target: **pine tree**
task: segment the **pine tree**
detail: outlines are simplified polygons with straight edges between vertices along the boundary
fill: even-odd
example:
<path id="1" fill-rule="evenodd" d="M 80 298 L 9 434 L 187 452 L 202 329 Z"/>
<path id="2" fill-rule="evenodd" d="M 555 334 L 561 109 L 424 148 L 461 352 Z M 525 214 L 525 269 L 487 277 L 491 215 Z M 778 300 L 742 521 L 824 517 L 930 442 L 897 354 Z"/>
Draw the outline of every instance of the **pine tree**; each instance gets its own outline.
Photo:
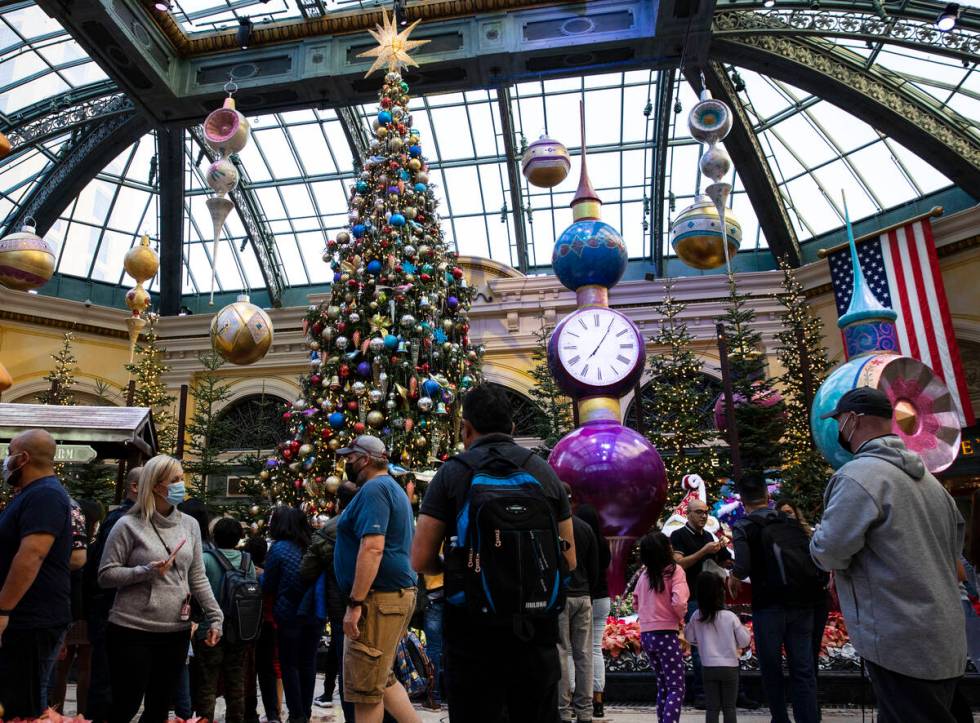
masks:
<path id="1" fill-rule="evenodd" d="M 574 428 L 573 417 L 573 401 L 561 391 L 548 367 L 547 356 L 547 346 L 554 326 L 548 326 L 542 315 L 539 329 L 534 333 L 536 344 L 531 356 L 533 365 L 528 373 L 536 382 L 528 391 L 529 396 L 542 412 L 535 420 L 533 433 L 543 441 L 544 451 L 548 453 L 560 439 Z"/>
<path id="2" fill-rule="evenodd" d="M 760 475 L 780 467 L 782 462 L 782 439 L 786 424 L 784 412 L 785 404 L 766 373 L 766 361 L 762 348 L 762 337 L 755 325 L 755 311 L 747 304 L 749 296 L 739 293 L 733 273 L 728 273 L 729 295 L 728 306 L 721 320 L 725 325 L 735 408 L 735 422 L 738 430 L 742 475 Z"/>
<path id="3" fill-rule="evenodd" d="M 115 482 L 118 469 L 117 465 L 95 460 L 87 463 L 65 465 L 62 473 L 59 477 L 71 496 L 75 499 L 91 499 L 99 502 L 106 506 L 113 504 L 115 491 Z"/>
<path id="4" fill-rule="evenodd" d="M 63 346 L 59 351 L 51 355 L 55 362 L 55 367 L 49 374 L 44 377 L 51 385 L 47 391 L 38 394 L 38 399 L 41 404 L 67 406 L 75 405 L 76 401 L 71 388 L 75 381 L 75 373 L 77 366 L 77 361 L 71 348 L 74 340 L 72 331 L 65 331 Z"/>
<path id="5" fill-rule="evenodd" d="M 151 408 L 158 441 L 158 449 L 161 453 L 173 454 L 176 448 L 177 422 L 173 409 L 175 397 L 169 393 L 161 377 L 171 369 L 163 360 L 164 350 L 159 346 L 156 326 L 159 316 L 152 312 L 146 314 L 147 325 L 135 348 L 135 362 L 125 365 L 135 383 L 133 406 Z"/>
<path id="6" fill-rule="evenodd" d="M 204 371 L 196 373 L 190 388 L 190 394 L 194 403 L 193 412 L 186 426 L 188 460 L 184 466 L 186 471 L 191 474 L 195 497 L 209 504 L 208 476 L 228 471 L 233 465 L 233 460 L 221 460 L 222 449 L 221 440 L 229 438 L 233 431 L 229 429 L 229 423 L 218 415 L 218 407 L 229 398 L 231 384 L 223 380 L 217 372 L 224 363 L 222 358 L 210 350 L 198 356 Z"/>
<path id="7" fill-rule="evenodd" d="M 832 471 L 815 445 L 810 430 L 810 409 L 813 397 L 831 367 L 826 349 L 823 345 L 823 325 L 821 320 L 810 313 L 803 287 L 785 259 L 780 259 L 780 267 L 783 273 L 782 292 L 774 295 L 775 300 L 785 308 L 783 319 L 784 329 L 777 334 L 777 357 L 787 371 L 779 378 L 786 397 L 786 430 L 783 438 L 785 453 L 782 475 L 782 491 L 793 498 L 811 522 L 818 518 L 822 505 L 823 490 Z M 809 401 L 807 396 L 800 342 L 801 338 L 805 349 L 810 378 Z"/>
<path id="8" fill-rule="evenodd" d="M 292 438 L 281 445 L 260 476 L 277 501 L 290 504 L 306 503 L 309 510 L 331 512 L 340 469 L 334 452 L 362 432 L 374 434 L 386 443 L 393 463 L 423 471 L 458 450 L 461 394 L 478 380 L 480 351 L 470 347 L 468 313 L 473 292 L 443 237 L 419 132 L 412 128 L 407 82 L 390 68 L 381 87 L 369 159 L 350 190 L 349 209 L 350 228 L 329 241 L 323 258 L 335 272 L 329 301 L 308 311 L 304 326 L 308 341 L 310 371 L 300 379 L 302 395 L 285 415 L 291 426 Z"/>
<path id="9" fill-rule="evenodd" d="M 643 396 L 644 427 L 649 438 L 662 455 L 667 471 L 669 503 L 676 504 L 685 494 L 679 483 L 684 474 L 698 473 L 705 481 L 708 498 L 712 500 L 718 488 L 719 462 L 717 454 L 709 444 L 717 435 L 714 429 L 706 427 L 704 415 L 714 400 L 712 391 L 703 384 L 702 365 L 693 350 L 694 337 L 689 333 L 682 315 L 688 305 L 673 297 L 673 284 L 668 280 L 663 301 L 657 305 L 657 311 L 663 317 L 659 332 L 650 340 L 663 350 L 650 355 L 648 366 L 651 376 L 648 394 Z"/>

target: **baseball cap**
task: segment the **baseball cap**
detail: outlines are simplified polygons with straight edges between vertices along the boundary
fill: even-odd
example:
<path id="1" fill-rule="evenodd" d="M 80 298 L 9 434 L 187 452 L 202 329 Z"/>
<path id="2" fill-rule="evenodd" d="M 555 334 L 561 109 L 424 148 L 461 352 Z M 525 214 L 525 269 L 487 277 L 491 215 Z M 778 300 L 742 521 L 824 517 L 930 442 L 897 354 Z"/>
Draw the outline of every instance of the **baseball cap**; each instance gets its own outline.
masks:
<path id="1" fill-rule="evenodd" d="M 880 390 L 870 387 L 858 387 L 847 392 L 840 397 L 834 409 L 820 416 L 820 419 L 834 418 L 846 412 L 851 412 L 890 419 L 893 413 L 892 405 L 888 397 Z"/>
<path id="2" fill-rule="evenodd" d="M 384 443 L 377 437 L 370 435 L 359 435 L 350 446 L 342 448 L 336 451 L 336 456 L 344 456 L 356 453 L 379 458 L 387 457 L 387 451 Z"/>

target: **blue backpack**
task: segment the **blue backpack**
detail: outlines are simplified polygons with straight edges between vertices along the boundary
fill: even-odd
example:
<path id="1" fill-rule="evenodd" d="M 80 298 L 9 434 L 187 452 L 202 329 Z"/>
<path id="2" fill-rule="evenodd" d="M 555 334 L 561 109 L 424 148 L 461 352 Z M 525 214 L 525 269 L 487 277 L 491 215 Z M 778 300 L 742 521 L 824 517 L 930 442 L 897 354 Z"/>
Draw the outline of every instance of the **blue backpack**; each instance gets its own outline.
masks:
<path id="1" fill-rule="evenodd" d="M 556 618 L 565 605 L 564 580 L 567 575 L 567 566 L 561 549 L 557 521 L 551 504 L 540 482 L 523 467 L 534 453 L 530 451 L 518 464 L 494 446 L 452 458 L 470 469 L 471 480 L 456 520 L 456 536 L 451 539 L 446 555 L 446 603 L 465 609 L 476 622 L 511 627 L 519 637 L 526 638 L 533 634 L 532 621 Z"/>
<path id="2" fill-rule="evenodd" d="M 413 631 L 409 630 L 397 645 L 393 671 L 397 680 L 402 684 L 411 699 L 415 701 L 424 700 L 431 702 L 435 684 L 434 668 L 419 638 Z"/>

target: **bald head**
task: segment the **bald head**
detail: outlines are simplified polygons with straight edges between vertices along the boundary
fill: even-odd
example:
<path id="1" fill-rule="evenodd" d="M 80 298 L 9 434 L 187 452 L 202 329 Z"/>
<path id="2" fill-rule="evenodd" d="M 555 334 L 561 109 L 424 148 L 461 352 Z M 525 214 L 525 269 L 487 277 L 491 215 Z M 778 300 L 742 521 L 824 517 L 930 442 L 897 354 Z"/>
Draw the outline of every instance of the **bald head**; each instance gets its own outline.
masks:
<path id="1" fill-rule="evenodd" d="M 708 508 L 706 504 L 699 499 L 695 499 L 688 503 L 687 519 L 689 524 L 697 531 L 702 530 L 706 525 L 708 518 Z"/>
<path id="2" fill-rule="evenodd" d="M 9 445 L 8 456 L 14 458 L 11 464 L 11 468 L 17 470 L 16 477 L 11 477 L 11 483 L 17 487 L 21 487 L 43 477 L 54 475 L 54 460 L 57 446 L 55 440 L 47 431 L 40 429 L 32 429 L 15 436 Z"/>

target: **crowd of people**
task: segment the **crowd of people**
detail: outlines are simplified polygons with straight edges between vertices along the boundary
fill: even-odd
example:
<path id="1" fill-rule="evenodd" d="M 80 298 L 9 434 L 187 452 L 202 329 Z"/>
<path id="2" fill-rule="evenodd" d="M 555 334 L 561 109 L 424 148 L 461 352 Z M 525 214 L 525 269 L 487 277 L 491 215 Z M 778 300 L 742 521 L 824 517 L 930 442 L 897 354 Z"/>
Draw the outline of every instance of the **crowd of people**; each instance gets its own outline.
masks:
<path id="1" fill-rule="evenodd" d="M 124 502 L 103 517 L 100 505 L 70 499 L 54 472 L 55 440 L 44 430 L 25 431 L 11 442 L 1 473 L 15 493 L 0 516 L 0 695 L 6 716 L 30 718 L 64 702 L 69 669 L 76 664 L 78 711 L 94 721 L 155 723 L 195 715 L 214 720 L 217 697 L 223 696 L 228 723 L 258 723 L 259 698 L 267 721 L 309 722 L 315 705 L 328 705 L 338 687 L 344 721 L 416 723 L 420 718 L 395 670 L 413 615 L 421 620 L 432 665 L 432 702 L 446 701 L 453 723 L 581 723 L 603 717 L 605 672 L 601 642 L 611 602 L 606 577 L 611 555 L 595 508 L 578 504 L 544 459 L 513 442 L 510 405 L 498 389 L 480 384 L 463 396 L 462 453 L 448 460 L 430 481 L 415 521 L 408 494 L 389 473 L 388 450 L 380 439 L 364 434 L 339 451 L 347 479 L 337 491 L 338 514 L 315 531 L 305 511 L 282 506 L 273 510 L 266 537 L 250 534 L 231 516 L 210 517 L 206 505 L 186 497 L 182 464 L 162 454 L 127 475 Z M 967 646 L 961 590 L 964 523 L 948 493 L 891 431 L 892 405 L 876 390 L 860 389 L 844 394 L 834 411 L 842 445 L 855 454 L 828 482 L 822 519 L 812 530 L 791 500 L 771 502 L 764 478 L 738 480 L 746 515 L 733 526 L 734 555 L 706 529 L 708 508 L 695 500 L 687 509 L 687 524 L 669 536 L 654 530 L 641 539 L 633 597 L 644 651 L 657 678 L 657 720 L 676 723 L 687 693 L 712 721 L 735 722 L 741 653 L 751 642 L 743 618 L 725 606 L 751 580 L 751 619 L 763 688 L 774 723 L 788 723 L 787 692 L 796 723 L 818 722 L 817 665 L 831 587 L 836 590 L 853 644 L 867 666 L 883 721 L 960 721 L 971 714 L 956 689 L 966 667 Z M 328 630 L 326 687 L 316 696 L 317 663 Z M 694 675 L 688 692 L 681 635 L 691 647 Z"/>

